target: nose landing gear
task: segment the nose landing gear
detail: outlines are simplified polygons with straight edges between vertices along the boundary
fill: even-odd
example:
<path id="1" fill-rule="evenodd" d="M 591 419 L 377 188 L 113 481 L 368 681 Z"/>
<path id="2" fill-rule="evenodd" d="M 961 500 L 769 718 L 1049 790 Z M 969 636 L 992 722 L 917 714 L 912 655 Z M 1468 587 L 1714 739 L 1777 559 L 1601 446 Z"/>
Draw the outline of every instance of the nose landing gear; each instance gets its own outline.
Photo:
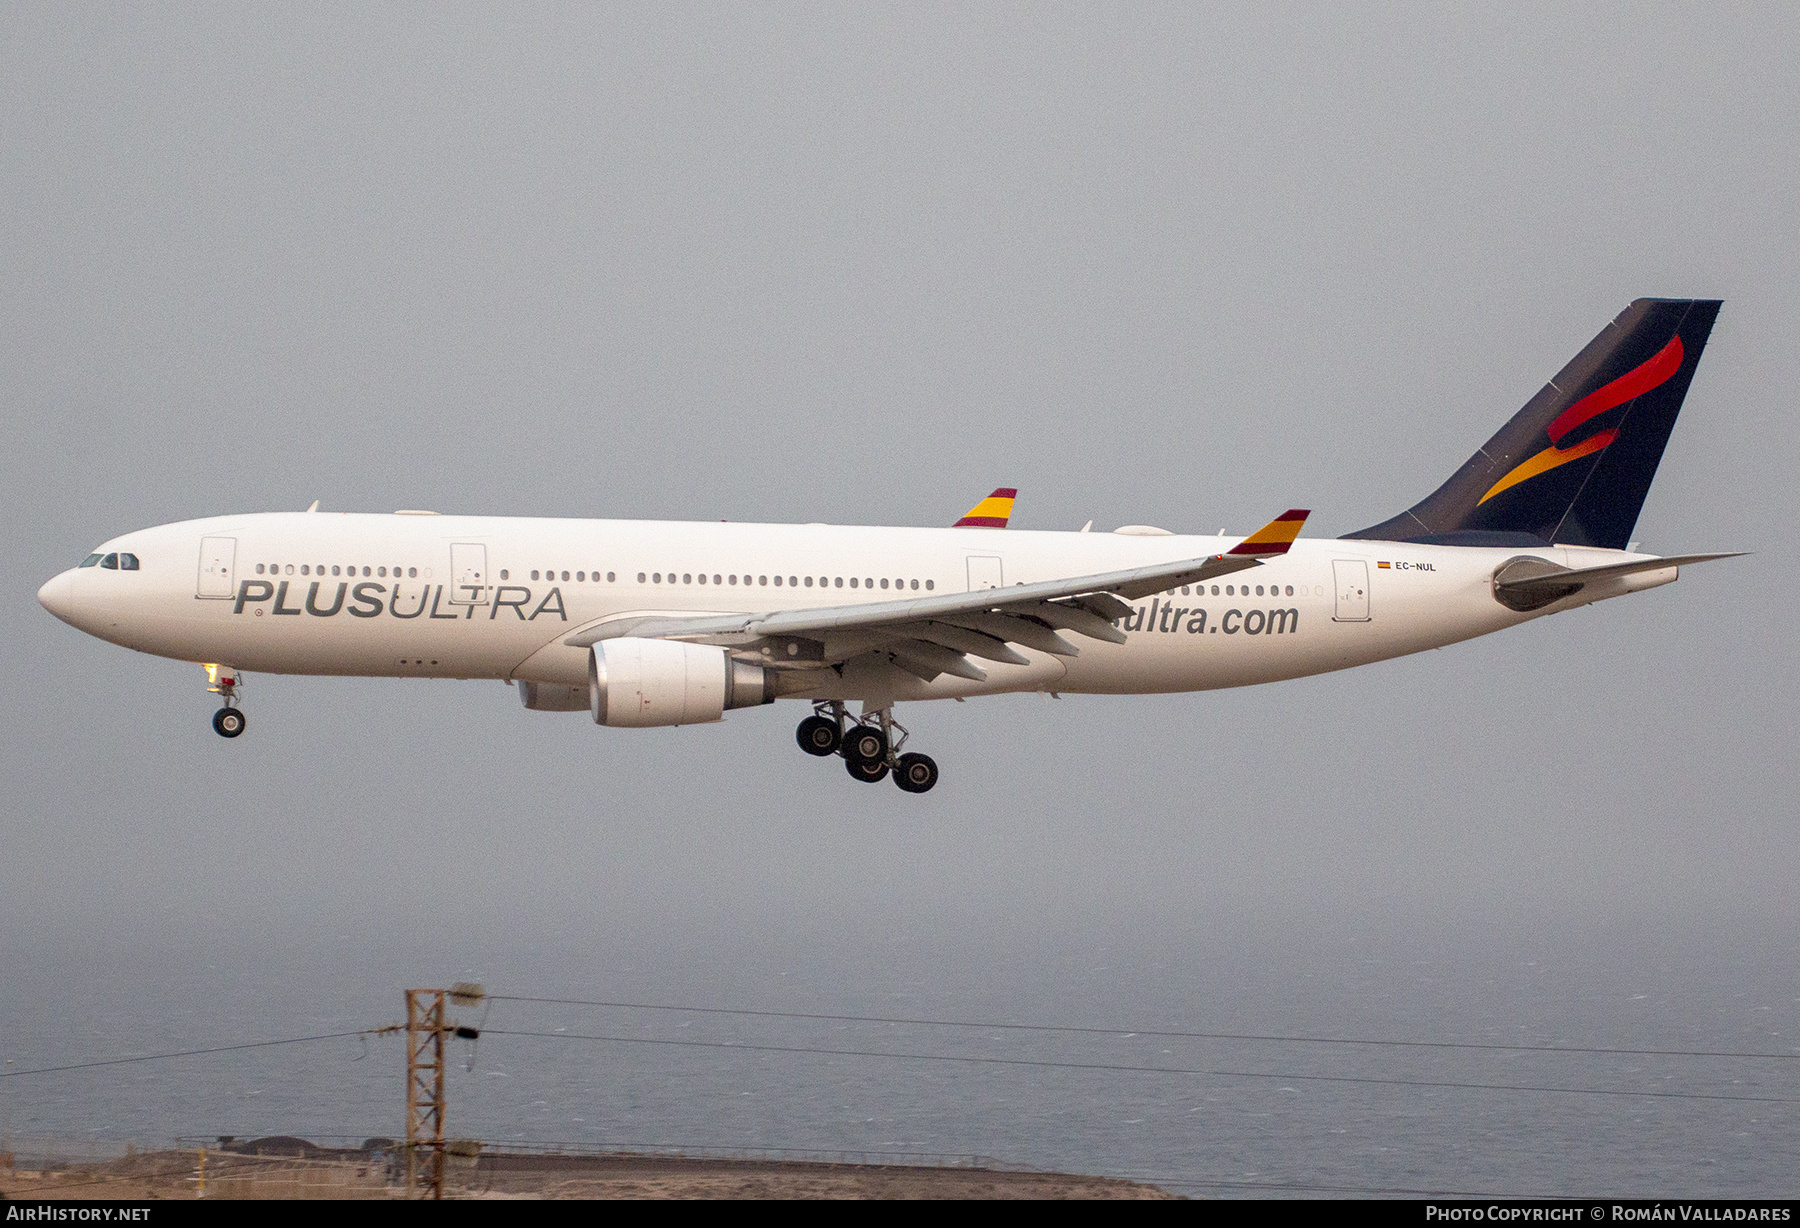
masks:
<path id="1" fill-rule="evenodd" d="M 213 715 L 212 724 L 215 732 L 226 738 L 236 738 L 245 730 L 247 722 L 245 715 L 238 707 L 241 677 L 238 671 L 231 667 L 208 663 L 205 667 L 209 683 L 208 692 L 220 695 L 224 705 Z"/>
<path id="2" fill-rule="evenodd" d="M 908 793 L 926 793 L 937 783 L 939 772 L 934 760 L 921 753 L 899 753 L 910 733 L 892 718 L 891 707 L 872 714 L 874 719 L 851 720 L 840 701 L 815 703 L 815 714 L 800 723 L 795 734 L 802 751 L 820 757 L 836 754 L 844 758 L 847 772 L 855 779 L 872 784 L 891 774 L 897 786 Z"/>

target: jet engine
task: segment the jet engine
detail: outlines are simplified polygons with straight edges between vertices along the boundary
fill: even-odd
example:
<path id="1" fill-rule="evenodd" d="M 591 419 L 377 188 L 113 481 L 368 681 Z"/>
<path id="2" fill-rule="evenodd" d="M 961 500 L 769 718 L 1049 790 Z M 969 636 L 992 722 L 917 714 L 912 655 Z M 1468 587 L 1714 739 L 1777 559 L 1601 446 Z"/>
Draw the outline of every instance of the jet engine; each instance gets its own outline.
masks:
<path id="1" fill-rule="evenodd" d="M 720 721 L 725 710 L 772 703 L 775 697 L 775 672 L 756 664 L 735 660 L 721 647 L 662 640 L 624 638 L 602 641 L 590 650 L 588 700 L 595 723 L 615 727 L 669 726 Z"/>

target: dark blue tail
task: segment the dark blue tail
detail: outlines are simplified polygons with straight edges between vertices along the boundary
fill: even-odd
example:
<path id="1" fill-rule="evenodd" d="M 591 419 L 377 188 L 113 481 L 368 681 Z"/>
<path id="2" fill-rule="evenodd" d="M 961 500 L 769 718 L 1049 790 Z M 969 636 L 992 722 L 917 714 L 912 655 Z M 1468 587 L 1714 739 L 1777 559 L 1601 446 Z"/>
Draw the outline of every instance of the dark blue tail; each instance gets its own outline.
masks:
<path id="1" fill-rule="evenodd" d="M 1625 549 L 1721 304 L 1718 300 L 1638 299 L 1628 307 L 1439 489 L 1405 513 L 1345 537 L 1458 545 L 1576 545 Z"/>

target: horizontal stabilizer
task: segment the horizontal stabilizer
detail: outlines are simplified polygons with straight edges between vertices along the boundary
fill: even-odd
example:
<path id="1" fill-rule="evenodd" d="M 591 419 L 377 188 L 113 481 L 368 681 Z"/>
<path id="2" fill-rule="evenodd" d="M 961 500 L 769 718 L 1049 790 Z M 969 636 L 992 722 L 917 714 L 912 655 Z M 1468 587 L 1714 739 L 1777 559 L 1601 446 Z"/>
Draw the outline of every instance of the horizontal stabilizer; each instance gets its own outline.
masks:
<path id="1" fill-rule="evenodd" d="M 1660 571 L 1712 560 L 1741 556 L 1746 552 L 1721 552 L 1656 558 L 1577 569 L 1562 568 L 1543 559 L 1529 558 L 1516 559 L 1502 566 L 1494 575 L 1495 596 L 1502 604 L 1522 612 L 1538 609 L 1579 591 L 1590 584 L 1637 574 Z"/>

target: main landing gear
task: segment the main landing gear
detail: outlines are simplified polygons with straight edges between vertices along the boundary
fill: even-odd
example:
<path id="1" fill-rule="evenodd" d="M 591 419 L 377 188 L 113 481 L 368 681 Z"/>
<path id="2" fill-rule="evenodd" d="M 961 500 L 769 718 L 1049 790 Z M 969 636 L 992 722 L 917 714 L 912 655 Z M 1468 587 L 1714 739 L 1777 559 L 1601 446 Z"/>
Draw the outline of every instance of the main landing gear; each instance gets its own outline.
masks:
<path id="1" fill-rule="evenodd" d="M 899 753 L 909 735 L 907 730 L 892 718 L 891 709 L 881 709 L 872 720 L 851 721 L 841 701 L 816 703 L 814 715 L 801 722 L 795 734 L 802 751 L 822 758 L 836 754 L 844 758 L 848 773 L 857 780 L 873 783 L 891 774 L 897 786 L 908 793 L 926 793 L 938 782 L 938 767 L 930 757 L 919 753 Z"/>
<path id="2" fill-rule="evenodd" d="M 224 738 L 236 738 L 243 732 L 247 724 L 245 715 L 238 707 L 241 678 L 238 671 L 231 667 L 211 664 L 205 666 L 209 682 L 208 691 L 220 695 L 224 705 L 212 717 L 214 731 Z"/>

